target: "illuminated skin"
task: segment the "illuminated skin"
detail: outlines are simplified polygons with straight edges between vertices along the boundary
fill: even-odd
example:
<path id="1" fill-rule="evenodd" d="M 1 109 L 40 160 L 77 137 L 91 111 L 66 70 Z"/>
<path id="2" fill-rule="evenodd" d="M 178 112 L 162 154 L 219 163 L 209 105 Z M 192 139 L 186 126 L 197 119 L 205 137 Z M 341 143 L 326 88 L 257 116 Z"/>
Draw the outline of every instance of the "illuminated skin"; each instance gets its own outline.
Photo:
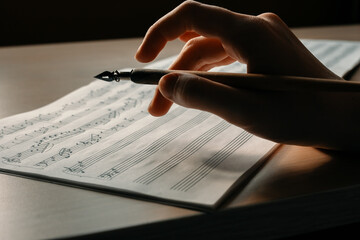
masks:
<path id="1" fill-rule="evenodd" d="M 198 109 L 214 113 L 231 123 L 259 136 L 282 143 L 311 146 L 330 149 L 353 150 L 360 149 L 360 143 L 356 140 L 360 135 L 360 118 L 359 114 L 360 94 L 354 93 L 314 93 L 259 91 L 237 89 L 193 75 L 172 73 L 163 77 L 160 81 L 154 97 L 149 106 L 149 112 L 155 116 L 161 116 L 167 113 L 173 102 L 186 107 Z M 277 15 L 270 13 L 265 13 L 258 16 L 253 16 L 236 13 L 219 7 L 202 4 L 194 1 L 186 1 L 164 16 L 151 26 L 145 36 L 143 41 L 136 54 L 136 60 L 143 62 L 151 62 L 165 46 L 167 42 L 179 38 L 187 43 L 169 69 L 194 70 L 206 71 L 214 67 L 229 64 L 235 61 L 247 64 L 248 73 L 256 73 L 315 77 L 333 79 L 341 79 L 322 64 L 310 53 Z"/>

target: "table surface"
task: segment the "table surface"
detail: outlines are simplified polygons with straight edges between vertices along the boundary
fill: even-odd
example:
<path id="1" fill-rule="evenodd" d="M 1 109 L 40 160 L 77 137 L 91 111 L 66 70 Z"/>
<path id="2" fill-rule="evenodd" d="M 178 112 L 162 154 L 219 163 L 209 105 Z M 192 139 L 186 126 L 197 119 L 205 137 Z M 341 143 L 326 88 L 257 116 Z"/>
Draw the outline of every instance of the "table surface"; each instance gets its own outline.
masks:
<path id="1" fill-rule="evenodd" d="M 119 230 L 140 228 L 144 226 L 155 226 L 160 223 L 182 220 L 200 219 L 206 225 L 208 214 L 193 210 L 181 208 L 114 195 L 81 189 L 4 174 L 0 174 L 0 230 L 2 239 L 29 239 L 65 237 Z M 92 81 L 92 76 L 106 69 L 113 69 L 145 66 L 134 60 L 133 56 L 142 39 L 121 39 L 115 40 L 9 47 L 0 47 L 0 118 L 27 111 L 41 107 Z M 360 162 L 353 156 L 322 151 L 307 147 L 283 145 L 273 154 L 261 170 L 227 202 L 216 212 L 229 214 L 259 208 L 268 204 L 289 202 L 319 194 L 324 194 L 353 189 L 357 189 L 360 182 L 360 175 L 356 173 L 360 167 Z M 347 26 L 317 27 L 293 29 L 296 35 L 301 38 L 360 40 L 360 25 L 349 25 Z M 177 54 L 183 46 L 181 42 L 175 41 L 168 44 L 158 59 Z M 360 71 L 356 71 L 351 80 L 360 82 Z M 349 223 L 355 216 L 350 213 L 346 217 Z M 254 218 L 263 216 L 254 210 Z M 246 227 L 246 222 L 241 224 Z"/>

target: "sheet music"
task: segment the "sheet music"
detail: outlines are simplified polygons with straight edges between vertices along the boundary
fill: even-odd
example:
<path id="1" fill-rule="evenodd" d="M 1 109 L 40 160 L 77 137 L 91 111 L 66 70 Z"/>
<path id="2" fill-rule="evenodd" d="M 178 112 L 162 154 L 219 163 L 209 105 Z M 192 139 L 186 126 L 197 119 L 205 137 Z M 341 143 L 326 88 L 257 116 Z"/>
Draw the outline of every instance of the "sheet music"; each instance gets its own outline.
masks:
<path id="1" fill-rule="evenodd" d="M 215 207 L 231 189 L 256 168 L 260 161 L 276 144 L 270 141 L 255 136 L 209 113 L 174 105 L 168 114 L 159 118 L 150 116 L 147 112 L 147 107 L 154 93 L 155 86 L 139 85 L 127 81 L 110 83 L 97 80 L 44 107 L 33 111 L 13 116 L 0 120 L 0 169 L 3 171 L 45 179 L 136 195 L 162 201 L 206 207 Z M 303 40 L 304 44 L 327 66 L 339 75 L 343 75 L 359 62 L 360 52 L 360 44 L 355 42 L 312 40 Z M 246 72 L 246 66 L 238 63 L 213 69 L 213 71 Z M 152 63 L 149 68 L 167 69 L 175 57 Z"/>

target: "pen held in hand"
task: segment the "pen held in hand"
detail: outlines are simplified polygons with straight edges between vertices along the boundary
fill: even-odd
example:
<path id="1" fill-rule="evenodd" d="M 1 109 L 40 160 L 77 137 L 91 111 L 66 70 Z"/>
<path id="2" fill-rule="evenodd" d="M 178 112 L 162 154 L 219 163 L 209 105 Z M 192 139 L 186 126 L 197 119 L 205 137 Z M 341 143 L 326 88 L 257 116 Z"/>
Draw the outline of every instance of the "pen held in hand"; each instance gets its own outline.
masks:
<path id="1" fill-rule="evenodd" d="M 101 80 L 112 82 L 111 81 L 131 80 L 133 82 L 140 84 L 157 84 L 162 76 L 171 73 L 183 73 L 194 74 L 222 84 L 237 88 L 251 89 L 256 90 L 283 91 L 305 91 L 309 92 L 313 91 L 336 92 L 360 92 L 360 83 L 340 80 L 292 76 L 269 75 L 259 74 L 237 73 L 215 72 L 195 71 L 173 70 L 145 69 L 135 69 L 128 71 L 106 71 L 94 77 Z"/>

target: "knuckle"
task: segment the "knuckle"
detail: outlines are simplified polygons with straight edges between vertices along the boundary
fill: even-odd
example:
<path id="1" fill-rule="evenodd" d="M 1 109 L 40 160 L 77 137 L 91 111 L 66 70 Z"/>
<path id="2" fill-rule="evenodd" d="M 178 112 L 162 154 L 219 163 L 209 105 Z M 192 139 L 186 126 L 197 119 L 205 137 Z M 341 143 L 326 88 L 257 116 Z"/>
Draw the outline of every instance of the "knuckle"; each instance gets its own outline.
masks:
<path id="1" fill-rule="evenodd" d="M 182 77 L 181 81 L 177 81 L 174 87 L 175 90 L 176 88 L 175 101 L 178 103 L 184 106 L 189 106 L 189 102 L 191 103 L 188 96 L 189 96 L 188 92 L 189 86 L 189 79 L 186 75 L 186 77 Z"/>
<path id="2" fill-rule="evenodd" d="M 188 40 L 185 45 L 184 48 L 185 49 L 190 49 L 197 48 L 199 44 L 198 45 L 199 41 L 198 38 L 193 38 L 189 40 Z"/>
<path id="3" fill-rule="evenodd" d="M 204 8 L 204 4 L 195 1 L 189 0 L 187 0 L 180 5 L 178 10 L 180 10 L 177 12 L 190 22 L 197 21 L 197 16 L 202 12 Z"/>
<path id="4" fill-rule="evenodd" d="M 177 81 L 175 86 L 176 92 L 175 98 L 177 103 L 181 104 L 183 106 L 190 107 L 194 107 L 194 97 L 196 97 L 197 96 L 199 87 L 197 83 L 199 82 L 196 76 L 188 74 L 182 76 L 181 81 Z"/>
<path id="5" fill-rule="evenodd" d="M 193 38 L 188 41 L 183 48 L 182 52 L 182 56 L 191 56 L 191 60 L 190 62 L 194 63 L 198 63 L 202 61 L 204 53 L 204 46 L 201 44 L 202 40 L 201 38 Z M 188 61 L 190 60 L 189 58 Z"/>
<path id="6" fill-rule="evenodd" d="M 181 9 L 186 10 L 190 10 L 199 5 L 199 3 L 195 1 L 191 0 L 187 0 L 183 2 L 180 6 Z"/>
<path id="7" fill-rule="evenodd" d="M 264 36 L 271 35 L 273 31 L 273 29 L 277 28 L 278 24 L 278 20 L 274 20 L 277 19 L 281 19 L 276 15 L 272 13 L 264 13 L 255 17 L 249 18 L 249 24 L 246 32 L 257 39 L 261 39 Z"/>
<path id="8" fill-rule="evenodd" d="M 280 17 L 276 14 L 271 12 L 266 12 L 268 13 L 265 13 L 258 15 L 259 18 L 265 20 L 266 22 L 277 23 L 278 23 L 282 21 Z"/>
<path id="9" fill-rule="evenodd" d="M 155 23 L 149 27 L 147 31 L 147 34 L 151 33 L 156 32 L 157 29 L 159 24 L 157 23 Z"/>

